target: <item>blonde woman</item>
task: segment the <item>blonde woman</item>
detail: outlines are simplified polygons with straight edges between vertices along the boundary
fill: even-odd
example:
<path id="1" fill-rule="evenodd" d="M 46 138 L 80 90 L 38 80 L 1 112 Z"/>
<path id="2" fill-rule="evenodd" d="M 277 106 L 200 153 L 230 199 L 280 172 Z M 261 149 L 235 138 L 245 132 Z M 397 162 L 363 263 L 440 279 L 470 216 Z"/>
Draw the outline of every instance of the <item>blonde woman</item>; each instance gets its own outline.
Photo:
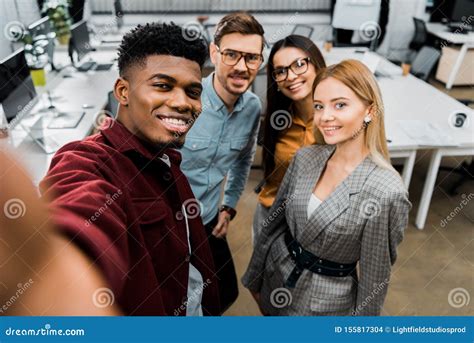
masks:
<path id="1" fill-rule="evenodd" d="M 289 167 L 267 219 L 263 222 L 249 267 L 242 280 L 244 285 L 251 291 L 264 314 L 269 315 L 380 315 L 389 283 L 391 267 L 397 256 L 396 250 L 403 237 L 403 232 L 407 225 L 410 206 L 406 189 L 400 177 L 390 164 L 384 128 L 384 110 L 379 88 L 371 72 L 360 61 L 348 60 L 329 67 L 318 73 L 314 86 L 314 125 L 317 144 L 299 150 Z"/>

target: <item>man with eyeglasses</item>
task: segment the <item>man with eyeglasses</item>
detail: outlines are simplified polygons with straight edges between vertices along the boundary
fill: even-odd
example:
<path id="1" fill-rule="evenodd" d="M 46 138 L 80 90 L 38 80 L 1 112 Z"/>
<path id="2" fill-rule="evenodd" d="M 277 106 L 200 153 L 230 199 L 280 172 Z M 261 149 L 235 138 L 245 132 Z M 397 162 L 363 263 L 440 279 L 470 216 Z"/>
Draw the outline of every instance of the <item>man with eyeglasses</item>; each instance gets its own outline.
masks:
<path id="1" fill-rule="evenodd" d="M 191 184 L 192 189 L 200 205 L 200 214 L 205 225 L 213 255 L 219 281 L 220 297 L 223 313 L 235 301 L 238 295 L 237 279 L 231 254 L 226 239 L 229 223 L 236 215 L 236 206 L 247 180 L 255 152 L 261 109 L 261 103 L 258 97 L 248 90 L 254 80 L 263 61 L 264 30 L 252 15 L 244 12 L 228 14 L 217 25 L 214 40 L 210 45 L 210 58 L 215 67 L 215 71 L 203 80 L 202 112 L 187 136 L 182 151 L 182 160 L 181 168 Z M 221 190 L 224 185 L 224 194 L 220 202 Z"/>

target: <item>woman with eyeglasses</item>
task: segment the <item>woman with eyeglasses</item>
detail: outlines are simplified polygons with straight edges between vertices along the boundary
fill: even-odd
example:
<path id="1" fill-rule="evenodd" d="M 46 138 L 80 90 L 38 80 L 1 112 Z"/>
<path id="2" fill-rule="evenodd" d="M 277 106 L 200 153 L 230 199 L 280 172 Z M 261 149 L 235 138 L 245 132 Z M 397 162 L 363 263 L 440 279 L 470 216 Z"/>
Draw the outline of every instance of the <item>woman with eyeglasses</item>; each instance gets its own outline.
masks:
<path id="1" fill-rule="evenodd" d="M 391 275 L 391 269 L 397 258 L 397 247 L 402 240 L 411 206 L 406 188 L 400 176 L 390 163 L 384 127 L 384 108 L 380 91 L 374 76 L 361 61 L 347 60 L 321 71 L 316 78 L 314 96 L 314 127 L 317 144 L 300 149 L 293 159 L 282 182 L 267 222 L 262 225 L 249 266 L 242 279 L 243 285 L 250 290 L 265 315 L 376 316 L 381 314 Z"/>
<path id="2" fill-rule="evenodd" d="M 262 223 L 269 215 L 268 210 L 272 205 L 281 182 L 291 159 L 298 149 L 315 143 L 312 126 L 313 111 L 312 92 L 312 86 L 318 72 L 326 66 L 320 51 L 310 39 L 297 35 L 291 35 L 276 42 L 271 51 L 267 67 L 267 105 L 264 122 L 263 151 L 264 178 L 262 182 L 263 186 L 256 189 L 259 194 L 258 205 L 254 216 L 253 231 L 255 241 Z"/>

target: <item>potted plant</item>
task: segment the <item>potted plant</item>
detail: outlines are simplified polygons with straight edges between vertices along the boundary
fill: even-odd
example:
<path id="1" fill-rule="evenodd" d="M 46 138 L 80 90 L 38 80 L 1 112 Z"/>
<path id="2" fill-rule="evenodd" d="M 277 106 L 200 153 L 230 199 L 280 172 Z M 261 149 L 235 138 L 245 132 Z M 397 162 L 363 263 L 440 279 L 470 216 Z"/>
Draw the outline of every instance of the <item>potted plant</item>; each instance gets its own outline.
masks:
<path id="1" fill-rule="evenodd" d="M 50 42 L 50 38 L 45 35 L 33 36 L 30 32 L 26 32 L 23 37 L 24 49 L 25 57 L 30 70 L 31 75 L 35 86 L 44 86 L 46 82 L 45 75 L 45 67 L 48 62 L 49 58 L 47 53 L 48 45 L 53 43 Z"/>
<path id="2" fill-rule="evenodd" d="M 68 0 L 48 0 L 43 3 L 42 12 L 43 15 L 48 15 L 53 25 L 58 40 L 61 45 L 67 45 L 69 41 L 71 33 L 70 34 L 71 19 L 68 8 L 69 8 Z"/>

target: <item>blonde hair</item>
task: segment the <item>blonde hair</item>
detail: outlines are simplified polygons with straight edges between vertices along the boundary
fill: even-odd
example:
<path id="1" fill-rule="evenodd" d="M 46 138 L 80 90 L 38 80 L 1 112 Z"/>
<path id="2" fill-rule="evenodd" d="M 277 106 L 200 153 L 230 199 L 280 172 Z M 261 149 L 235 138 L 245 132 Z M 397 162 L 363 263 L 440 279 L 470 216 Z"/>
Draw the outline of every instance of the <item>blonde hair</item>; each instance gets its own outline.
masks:
<path id="1" fill-rule="evenodd" d="M 390 160 L 386 139 L 384 121 L 384 108 L 379 87 L 372 73 L 362 62 L 355 60 L 345 60 L 337 64 L 328 67 L 319 72 L 313 84 L 313 94 L 318 84 L 324 80 L 331 77 L 341 82 L 352 90 L 358 97 L 362 101 L 371 109 L 372 117 L 370 124 L 368 124 L 365 130 L 364 144 L 368 148 L 372 159 L 378 166 L 389 169 L 393 169 Z M 322 133 L 314 125 L 314 136 L 318 144 L 326 144 Z"/>

